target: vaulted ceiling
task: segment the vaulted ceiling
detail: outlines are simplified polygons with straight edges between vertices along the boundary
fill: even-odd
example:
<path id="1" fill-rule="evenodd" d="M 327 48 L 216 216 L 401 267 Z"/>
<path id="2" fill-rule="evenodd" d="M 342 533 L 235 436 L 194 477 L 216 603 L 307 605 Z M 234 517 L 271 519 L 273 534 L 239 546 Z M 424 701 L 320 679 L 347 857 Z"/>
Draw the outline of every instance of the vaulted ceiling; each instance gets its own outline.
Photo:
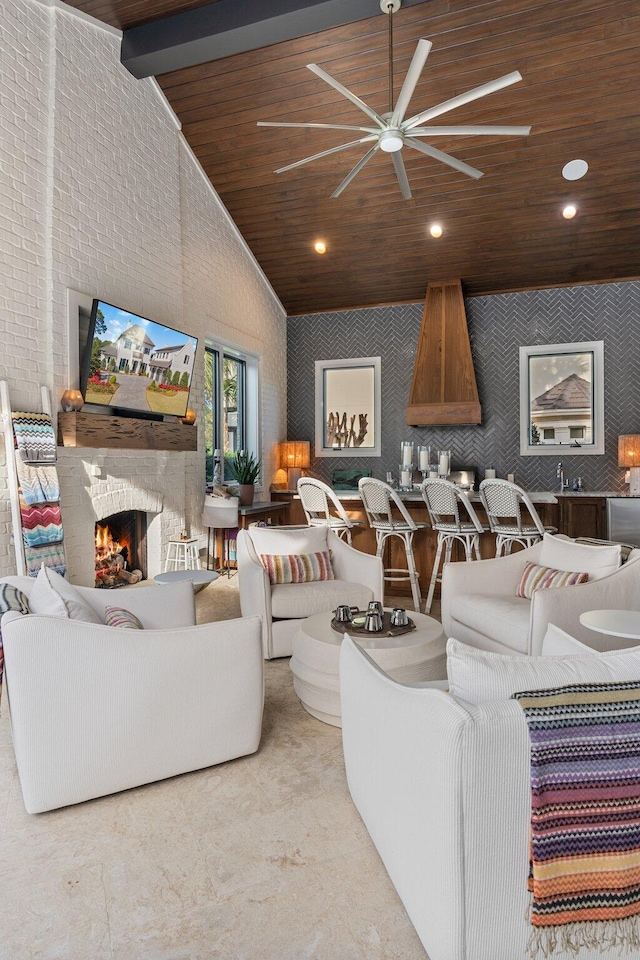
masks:
<path id="1" fill-rule="evenodd" d="M 460 277 L 468 294 L 637 277 L 640 232 L 640 10 L 636 0 L 424 0 L 395 14 L 395 86 L 400 88 L 420 36 L 434 44 L 410 106 L 413 113 L 517 69 L 523 81 L 452 112 L 440 123 L 532 125 L 530 137 L 440 137 L 433 145 L 484 171 L 484 178 L 475 181 L 424 155 L 402 150 L 414 199 L 403 201 L 388 154 L 377 154 L 337 200 L 331 194 L 368 147 L 360 146 L 277 176 L 274 169 L 346 141 L 342 131 L 257 128 L 257 120 L 361 124 L 365 115 L 304 67 L 315 62 L 380 113 L 387 109 L 387 17 L 383 15 L 158 76 L 158 80 L 183 125 L 184 134 L 290 314 L 424 298 L 427 281 Z M 203 0 L 66 0 L 86 12 L 124 29 L 203 5 Z M 589 173 L 572 184 L 562 178 L 562 166 L 575 157 L 589 161 Z M 573 220 L 562 219 L 562 207 L 572 201 L 579 211 Z M 429 224 L 438 221 L 445 232 L 437 241 L 428 234 Z M 328 245 L 324 256 L 313 252 L 318 238 Z"/>

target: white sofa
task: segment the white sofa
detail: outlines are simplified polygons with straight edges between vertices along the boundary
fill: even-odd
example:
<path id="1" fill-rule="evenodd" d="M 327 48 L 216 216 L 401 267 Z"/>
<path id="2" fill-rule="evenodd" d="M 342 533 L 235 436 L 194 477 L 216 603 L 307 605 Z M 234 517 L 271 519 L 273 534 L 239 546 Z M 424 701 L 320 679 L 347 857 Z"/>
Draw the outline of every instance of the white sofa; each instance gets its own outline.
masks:
<path id="1" fill-rule="evenodd" d="M 83 598 L 101 616 L 108 605 L 124 606 L 140 619 L 145 630 L 123 629 L 52 617 L 6 613 L 2 619 L 6 677 L 4 697 L 8 695 L 14 748 L 25 806 L 29 813 L 41 812 L 138 786 L 255 752 L 260 742 L 263 707 L 263 665 L 260 620 L 237 620 L 196 626 L 192 584 L 183 583 L 117 592 L 77 587 Z M 1 581 L 15 584 L 28 595 L 35 580 L 12 576 Z"/>
<path id="2" fill-rule="evenodd" d="M 516 597 L 516 591 L 527 562 L 540 563 L 544 546 L 542 542 L 506 557 L 469 563 L 449 563 L 444 567 L 442 591 L 442 623 L 446 635 L 480 648 L 500 653 L 540 654 L 542 640 L 549 623 L 553 623 L 583 642 L 597 649 L 610 649 L 620 645 L 621 641 L 597 635 L 579 623 L 580 614 L 589 610 L 621 608 L 640 610 L 640 551 L 633 551 L 624 565 L 604 578 L 579 585 L 535 591 L 532 601 Z M 597 551 L 600 547 L 588 547 Z"/>
<path id="3" fill-rule="evenodd" d="M 341 648 L 340 677 L 344 755 L 349 788 L 354 801 L 409 916 L 431 960 L 527 960 L 529 894 L 527 888 L 531 799 L 529 771 L 529 738 L 523 712 L 516 701 L 497 701 L 474 706 L 443 692 L 444 682 L 402 685 L 388 677 L 352 639 L 346 636 Z M 565 952 L 557 950 L 551 960 L 611 960 L 631 955 L 620 950 Z"/>
<path id="4" fill-rule="evenodd" d="M 326 527 L 263 527 L 253 526 L 239 532 L 237 542 L 237 560 L 242 617 L 261 616 L 263 626 L 263 651 L 265 660 L 292 655 L 292 639 L 302 620 L 314 614 L 332 610 L 340 603 L 363 608 L 373 599 L 383 601 L 383 567 L 381 559 L 354 549 Z M 330 550 L 335 579 L 308 583 L 271 585 L 266 571 L 258 556 L 265 554 L 278 555 L 306 554 Z"/>

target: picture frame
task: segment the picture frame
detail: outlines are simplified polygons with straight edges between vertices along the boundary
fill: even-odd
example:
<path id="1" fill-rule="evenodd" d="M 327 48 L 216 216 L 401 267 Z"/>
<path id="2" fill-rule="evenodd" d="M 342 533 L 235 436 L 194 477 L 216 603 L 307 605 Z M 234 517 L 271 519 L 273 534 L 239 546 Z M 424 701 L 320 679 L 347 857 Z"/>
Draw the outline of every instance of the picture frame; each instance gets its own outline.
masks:
<path id="1" fill-rule="evenodd" d="M 521 346 L 519 352 L 520 394 L 520 455 L 525 456 L 602 455 L 605 451 L 604 414 L 604 341 L 592 341 L 576 343 Z"/>
<path id="2" fill-rule="evenodd" d="M 381 457 L 381 357 L 367 357 L 335 360 L 319 360 L 315 362 L 315 457 Z"/>

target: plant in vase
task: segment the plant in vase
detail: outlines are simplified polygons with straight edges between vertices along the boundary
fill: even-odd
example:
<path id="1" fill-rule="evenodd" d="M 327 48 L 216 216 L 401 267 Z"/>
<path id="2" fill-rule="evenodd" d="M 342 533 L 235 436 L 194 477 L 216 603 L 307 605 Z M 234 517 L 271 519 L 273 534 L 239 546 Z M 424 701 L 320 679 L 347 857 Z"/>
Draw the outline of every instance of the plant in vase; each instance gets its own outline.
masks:
<path id="1" fill-rule="evenodd" d="M 253 502 L 254 498 L 255 482 L 261 472 L 261 462 L 254 455 L 246 451 L 240 451 L 225 458 L 230 477 L 237 481 L 239 486 L 240 504 L 244 506 L 250 506 Z"/>

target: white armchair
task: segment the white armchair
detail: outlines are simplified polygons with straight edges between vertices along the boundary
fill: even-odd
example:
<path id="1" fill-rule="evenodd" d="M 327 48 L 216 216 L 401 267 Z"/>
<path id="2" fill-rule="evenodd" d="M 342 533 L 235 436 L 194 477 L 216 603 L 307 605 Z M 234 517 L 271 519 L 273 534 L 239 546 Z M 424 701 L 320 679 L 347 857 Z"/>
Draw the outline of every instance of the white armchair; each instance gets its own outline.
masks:
<path id="1" fill-rule="evenodd" d="M 260 742 L 263 707 L 263 667 L 260 622 L 256 619 L 196 625 L 192 583 L 180 583 L 118 592 L 77 587 L 83 598 L 100 615 L 107 605 L 121 605 L 139 618 L 145 630 L 122 629 L 54 617 L 6 613 L 2 619 L 6 683 L 15 753 L 25 806 L 29 813 L 42 812 L 199 769 L 257 751 Z M 35 580 L 13 576 L 2 581 L 13 583 L 28 595 Z"/>
<path id="2" fill-rule="evenodd" d="M 345 637 L 341 648 L 340 673 L 343 742 L 347 779 L 351 795 L 386 869 L 431 960 L 526 960 L 529 956 L 527 944 L 531 929 L 527 920 L 529 899 L 527 887 L 531 800 L 528 732 L 523 712 L 515 700 L 471 705 L 442 691 L 438 682 L 403 685 L 389 678 L 351 638 Z M 553 960 L 593 960 L 594 950 L 569 953 L 560 949 L 553 953 Z M 624 957 L 623 947 L 596 954 L 604 960 Z M 459 563 L 466 571 L 471 564 Z"/>
<path id="3" fill-rule="evenodd" d="M 289 528 L 285 527 L 254 527 L 239 532 L 237 543 L 237 560 L 242 617 L 257 616 L 262 617 L 262 638 L 264 659 L 292 656 L 292 639 L 302 620 L 317 613 L 333 610 L 340 602 L 362 608 L 372 599 L 383 600 L 383 575 L 382 560 L 354 549 L 326 527 Z M 314 553 L 330 549 L 335 580 L 296 584 L 271 585 L 266 571 L 259 558 L 260 554 L 282 555 Z"/>
<path id="4" fill-rule="evenodd" d="M 593 632 L 579 623 L 580 614 L 591 609 L 611 608 L 640 609 L 640 565 L 635 550 L 623 566 L 607 576 L 584 584 L 535 591 L 532 601 L 515 596 L 526 562 L 541 563 L 544 543 L 538 543 L 533 546 L 506 557 L 469 563 L 450 563 L 445 566 L 442 591 L 442 623 L 446 635 L 482 649 L 503 653 L 541 654 L 542 639 L 550 622 L 582 641 L 597 649 L 610 649 L 612 644 L 603 637 L 598 640 Z"/>

